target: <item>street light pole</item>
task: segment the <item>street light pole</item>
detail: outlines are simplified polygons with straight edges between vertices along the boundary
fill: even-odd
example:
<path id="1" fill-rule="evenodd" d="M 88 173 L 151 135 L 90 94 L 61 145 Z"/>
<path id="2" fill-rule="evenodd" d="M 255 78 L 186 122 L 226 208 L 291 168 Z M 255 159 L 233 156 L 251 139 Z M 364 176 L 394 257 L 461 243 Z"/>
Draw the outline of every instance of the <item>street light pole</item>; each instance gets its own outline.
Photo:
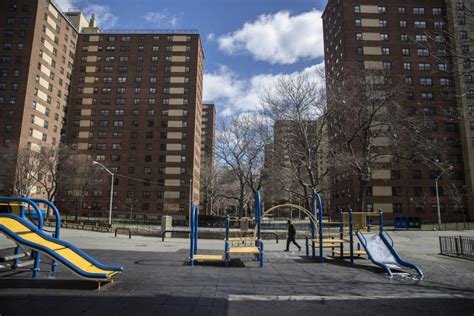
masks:
<path id="1" fill-rule="evenodd" d="M 109 213 L 109 218 L 108 222 L 111 226 L 112 222 L 112 217 L 113 199 L 114 181 L 114 173 L 112 172 L 108 169 L 102 164 L 96 161 L 93 161 L 93 164 L 99 165 L 111 175 L 111 189 L 110 194 Z"/>
<path id="2" fill-rule="evenodd" d="M 452 167 L 451 165 L 448 169 L 444 169 L 440 174 L 435 180 L 436 197 L 437 207 L 438 225 L 438 229 L 441 229 L 441 219 L 440 206 L 439 199 L 438 182 L 439 180 L 445 172 L 452 169 Z"/>

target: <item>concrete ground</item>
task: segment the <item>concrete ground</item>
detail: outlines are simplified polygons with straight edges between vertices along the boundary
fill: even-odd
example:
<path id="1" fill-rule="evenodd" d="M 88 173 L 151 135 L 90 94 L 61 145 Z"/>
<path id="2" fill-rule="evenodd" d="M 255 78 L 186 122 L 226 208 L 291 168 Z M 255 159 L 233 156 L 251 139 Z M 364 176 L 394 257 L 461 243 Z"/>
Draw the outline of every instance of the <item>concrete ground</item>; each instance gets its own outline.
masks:
<path id="1" fill-rule="evenodd" d="M 404 231 L 390 232 L 398 252 L 407 260 L 420 266 L 426 277 L 421 281 L 413 275 L 398 275 L 391 279 L 379 268 L 366 259 L 357 259 L 354 265 L 339 259 L 329 259 L 321 264 L 297 251 L 283 252 L 285 242 L 265 241 L 266 257 L 263 269 L 249 256 L 233 260 L 231 267 L 225 268 L 221 265 L 202 265 L 191 267 L 186 264 L 189 246 L 189 239 L 167 239 L 163 243 L 160 238 L 119 235 L 116 239 L 112 234 L 62 229 L 61 234 L 62 238 L 85 250 L 105 264 L 122 265 L 125 271 L 112 282 L 97 290 L 96 283 L 82 280 L 60 267 L 58 273 L 51 275 L 49 261 L 45 258 L 40 279 L 31 279 L 31 272 L 12 270 L 0 266 L 0 315 L 145 315 L 242 315 L 276 315 L 293 314 L 310 315 L 318 313 L 344 315 L 397 315 L 402 313 L 410 315 L 474 315 L 474 261 L 439 255 L 438 235 L 455 235 L 474 236 L 474 231 L 460 232 L 436 232 Z M 224 242 L 220 240 L 200 240 L 198 247 L 200 253 L 223 254 Z M 0 249 L 13 244 L 0 235 Z"/>

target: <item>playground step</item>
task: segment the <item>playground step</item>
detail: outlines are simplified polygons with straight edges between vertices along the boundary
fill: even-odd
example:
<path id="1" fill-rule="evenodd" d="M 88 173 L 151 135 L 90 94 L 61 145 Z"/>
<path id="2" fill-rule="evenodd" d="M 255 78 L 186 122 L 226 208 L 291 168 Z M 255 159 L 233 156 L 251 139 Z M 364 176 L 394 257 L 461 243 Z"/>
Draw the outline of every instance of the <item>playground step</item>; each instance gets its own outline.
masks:
<path id="1" fill-rule="evenodd" d="M 323 243 L 322 248 L 334 248 L 338 247 L 338 248 L 340 247 L 340 243 Z M 319 248 L 319 243 L 316 243 L 315 246 L 315 248 Z"/>
<path id="2" fill-rule="evenodd" d="M 351 241 L 348 239 L 323 239 L 322 242 L 325 243 L 346 243 Z M 312 241 L 316 243 L 319 243 L 319 239 L 313 239 Z"/>
<path id="3" fill-rule="evenodd" d="M 6 256 L 4 257 L 0 257 L 0 262 L 4 262 L 11 261 L 17 259 L 23 258 L 29 256 L 29 253 L 21 253 L 19 254 Z"/>
<path id="4" fill-rule="evenodd" d="M 15 267 L 20 268 L 21 268 L 29 266 L 33 264 L 34 264 L 34 260 L 25 260 L 27 261 L 22 261 Z"/>
<path id="5" fill-rule="evenodd" d="M 354 250 L 353 253 L 355 255 L 367 255 L 366 251 L 362 250 Z M 345 255 L 350 255 L 350 251 L 343 251 L 342 254 Z M 341 252 L 337 250 L 336 250 L 334 252 L 335 254 L 339 254 L 340 256 Z"/>
<path id="6" fill-rule="evenodd" d="M 193 259 L 196 261 L 224 261 L 224 256 L 222 255 L 209 255 L 201 254 L 197 254 L 193 256 Z"/>
<path id="7" fill-rule="evenodd" d="M 256 254 L 260 253 L 260 251 L 258 247 L 233 247 L 229 249 L 230 254 Z"/>
<path id="8" fill-rule="evenodd" d="M 255 241 L 256 239 L 256 237 L 230 237 L 228 240 L 232 242 L 243 241 L 241 242 L 250 241 Z"/>

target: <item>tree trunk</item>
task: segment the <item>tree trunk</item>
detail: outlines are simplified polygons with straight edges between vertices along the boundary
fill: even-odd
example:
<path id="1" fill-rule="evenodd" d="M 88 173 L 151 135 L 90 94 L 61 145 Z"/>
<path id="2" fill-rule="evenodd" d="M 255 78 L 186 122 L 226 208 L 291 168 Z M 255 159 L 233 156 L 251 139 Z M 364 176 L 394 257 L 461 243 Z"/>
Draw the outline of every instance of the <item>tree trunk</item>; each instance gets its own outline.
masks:
<path id="1" fill-rule="evenodd" d="M 358 210 L 354 210 L 356 211 L 360 211 L 361 212 L 365 211 L 365 205 L 366 191 L 368 182 L 364 180 L 360 179 L 360 187 L 357 206 Z"/>

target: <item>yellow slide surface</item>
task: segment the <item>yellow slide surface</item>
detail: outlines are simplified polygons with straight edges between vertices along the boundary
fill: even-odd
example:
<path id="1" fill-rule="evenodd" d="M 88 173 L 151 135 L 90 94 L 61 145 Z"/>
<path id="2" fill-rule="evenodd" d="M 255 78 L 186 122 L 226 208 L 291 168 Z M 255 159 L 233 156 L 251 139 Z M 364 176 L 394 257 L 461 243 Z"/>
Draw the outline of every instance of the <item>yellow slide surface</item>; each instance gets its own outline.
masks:
<path id="1" fill-rule="evenodd" d="M 69 270 L 83 278 L 94 280 L 107 280 L 118 274 L 122 271 L 122 267 L 106 266 L 100 263 L 82 251 L 67 242 L 57 239 L 51 237 L 39 230 L 23 219 L 17 216 L 8 214 L 0 214 L 0 231 L 6 235 L 16 243 L 20 245 L 40 252 L 55 260 L 59 261 L 66 266 Z"/>

